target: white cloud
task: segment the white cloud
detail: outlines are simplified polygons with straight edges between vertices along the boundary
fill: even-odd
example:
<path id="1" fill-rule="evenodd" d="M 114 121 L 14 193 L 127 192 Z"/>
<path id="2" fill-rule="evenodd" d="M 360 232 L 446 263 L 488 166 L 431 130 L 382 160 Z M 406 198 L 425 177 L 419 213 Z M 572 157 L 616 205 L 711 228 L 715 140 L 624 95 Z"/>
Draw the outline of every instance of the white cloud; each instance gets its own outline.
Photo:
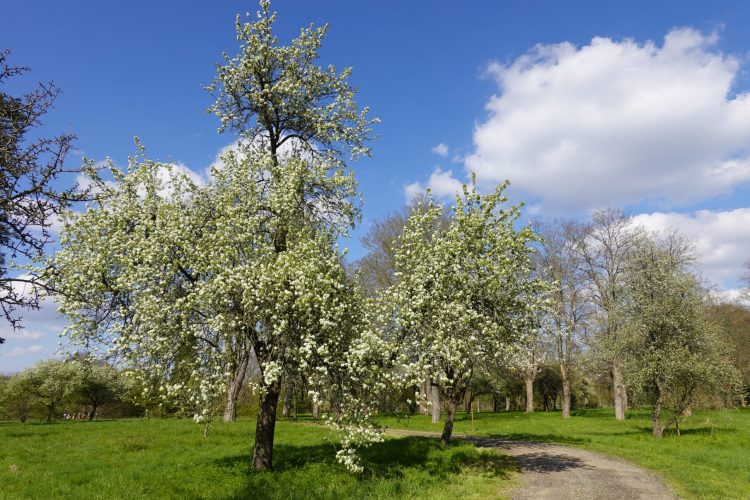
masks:
<path id="1" fill-rule="evenodd" d="M 67 324 L 67 319 L 57 312 L 58 305 L 51 297 L 41 301 L 39 310 L 25 310 L 19 309 L 15 311 L 22 319 L 23 329 L 14 330 L 4 318 L 0 318 L 0 337 L 5 338 L 7 342 L 0 347 L 0 372 L 13 371 L 19 370 L 38 360 L 50 357 L 58 348 L 59 335 Z M 31 285 L 20 283 L 13 283 L 14 288 L 21 294 L 31 293 Z M 37 341 L 32 346 L 26 345 L 31 341 Z"/>
<path id="2" fill-rule="evenodd" d="M 26 347 L 16 347 L 10 350 L 7 354 L 8 357 L 16 357 L 25 356 L 31 354 L 40 354 L 45 351 L 45 347 L 43 345 L 36 344 Z"/>
<path id="3" fill-rule="evenodd" d="M 418 195 L 424 192 L 428 187 L 436 198 L 445 198 L 453 196 L 462 189 L 463 183 L 454 177 L 452 170 L 443 171 L 437 166 L 429 178 L 426 185 L 422 185 L 419 181 L 409 184 L 404 187 L 406 199 L 411 200 Z"/>
<path id="4" fill-rule="evenodd" d="M 714 297 L 723 302 L 738 304 L 746 306 L 750 306 L 750 298 L 748 295 L 746 290 L 739 288 L 734 288 L 725 290 L 713 291 L 712 294 Z"/>
<path id="5" fill-rule="evenodd" d="M 732 288 L 731 283 L 736 283 L 744 273 L 744 264 L 750 257 L 750 207 L 726 211 L 715 211 L 703 210 L 690 214 L 672 212 L 668 213 L 657 212 L 637 215 L 633 219 L 634 223 L 659 232 L 669 227 L 675 228 L 694 241 L 698 259 L 698 265 L 706 279 L 713 285 L 718 285 L 725 288 Z"/>
<path id="6" fill-rule="evenodd" d="M 475 171 L 479 182 L 488 185 L 510 179 L 514 191 L 527 198 L 542 199 L 545 208 L 571 212 L 594 207 L 633 204 L 646 201 L 671 204 L 692 202 L 732 190 L 733 186 L 750 181 L 750 93 L 732 95 L 732 85 L 740 70 L 740 60 L 715 49 L 716 37 L 685 28 L 669 32 L 660 46 L 650 41 L 642 44 L 629 39 L 594 38 L 588 45 L 578 48 L 569 43 L 540 45 L 508 64 L 492 63 L 489 70 L 502 91 L 488 102 L 489 117 L 474 130 L 474 152 L 465 158 L 466 171 Z"/>
<path id="7" fill-rule="evenodd" d="M 409 184 L 405 185 L 404 190 L 404 194 L 408 202 L 412 200 L 424 192 L 425 190 L 421 183 L 416 182 Z"/>
<path id="8" fill-rule="evenodd" d="M 432 152 L 440 156 L 445 157 L 449 154 L 449 148 L 446 144 L 442 142 L 432 148 Z"/>
<path id="9" fill-rule="evenodd" d="M 257 146 L 266 145 L 264 136 L 258 135 L 252 143 L 245 141 L 236 140 L 220 149 L 217 153 L 212 162 L 203 170 L 203 176 L 209 179 L 212 175 L 212 169 L 222 169 L 225 164 L 225 156 L 231 153 L 241 160 L 253 151 L 257 152 Z M 309 160 L 313 158 L 310 149 L 313 145 L 305 143 L 294 137 L 291 137 L 282 144 L 278 152 L 281 158 L 293 156 Z"/>

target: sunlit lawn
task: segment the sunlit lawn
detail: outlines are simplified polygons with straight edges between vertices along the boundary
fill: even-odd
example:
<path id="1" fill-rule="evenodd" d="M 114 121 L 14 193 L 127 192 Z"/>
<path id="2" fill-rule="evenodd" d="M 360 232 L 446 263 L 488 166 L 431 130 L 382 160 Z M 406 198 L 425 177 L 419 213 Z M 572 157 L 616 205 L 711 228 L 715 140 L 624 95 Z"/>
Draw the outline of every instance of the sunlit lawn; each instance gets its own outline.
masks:
<path id="1" fill-rule="evenodd" d="M 51 424 L 0 422 L 0 498 L 437 498 L 482 498 L 503 496 L 521 480 L 511 459 L 458 442 L 444 449 L 435 438 L 392 438 L 363 452 L 365 475 L 353 476 L 335 461 L 334 434 L 305 420 L 278 422 L 273 472 L 255 473 L 249 469 L 254 421 L 246 418 L 234 424 L 216 424 L 208 438 L 201 436 L 200 427 L 188 419 L 137 419 L 91 422 L 66 422 Z M 698 411 L 681 427 L 682 436 L 671 434 L 659 441 L 650 437 L 648 410 L 631 411 L 626 422 L 616 422 L 609 410 L 578 411 L 570 420 L 561 420 L 559 413 L 476 413 L 474 424 L 466 414 L 458 414 L 455 432 L 519 439 L 551 441 L 615 454 L 661 473 L 685 497 L 726 498 L 750 498 L 750 410 Z M 380 423 L 392 428 L 439 431 L 443 425 L 433 425 L 425 415 L 408 418 L 380 417 Z"/>
<path id="2" fill-rule="evenodd" d="M 614 421 L 612 410 L 592 410 L 578 411 L 568 420 L 561 420 L 559 412 L 538 412 L 532 415 L 516 412 L 494 414 L 490 413 L 475 414 L 474 425 L 468 415 L 459 413 L 454 432 L 477 434 L 518 439 L 555 442 L 595 450 L 622 457 L 659 472 L 672 484 L 679 493 L 687 497 L 724 498 L 750 498 L 750 409 L 719 411 L 696 411 L 681 427 L 681 436 L 672 433 L 657 441 L 650 434 L 650 413 L 646 410 L 630 411 L 625 422 Z M 411 418 L 381 417 L 380 422 L 388 427 L 435 431 L 441 430 L 442 424 L 432 424 L 426 415 Z"/>
<path id="3" fill-rule="evenodd" d="M 254 420 L 215 425 L 208 438 L 201 436 L 201 428 L 190 419 L 93 421 L 51 424 L 0 422 L 0 498 L 298 498 L 487 498 L 502 494 L 518 477 L 511 459 L 493 452 L 480 451 L 470 445 L 458 443 L 448 448 L 441 447 L 436 440 L 424 438 L 389 439 L 372 447 L 363 454 L 366 473 L 360 477 L 353 476 L 335 461 L 334 436 L 325 428 L 287 421 L 278 422 L 273 472 L 255 473 L 249 469 Z"/>

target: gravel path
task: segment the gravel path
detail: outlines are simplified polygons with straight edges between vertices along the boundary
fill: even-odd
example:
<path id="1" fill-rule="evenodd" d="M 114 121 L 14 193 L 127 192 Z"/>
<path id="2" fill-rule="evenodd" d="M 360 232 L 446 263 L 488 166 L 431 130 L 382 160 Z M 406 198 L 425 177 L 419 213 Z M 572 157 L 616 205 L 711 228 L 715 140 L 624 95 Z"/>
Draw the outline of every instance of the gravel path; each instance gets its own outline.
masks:
<path id="1" fill-rule="evenodd" d="M 635 499 L 664 500 L 677 498 L 661 478 L 656 474 L 638 467 L 625 460 L 571 447 L 551 444 L 461 435 L 453 435 L 457 439 L 461 439 L 472 443 L 479 447 L 493 448 L 514 457 L 523 475 L 523 485 L 509 493 L 513 499 L 558 500 L 577 499 Z M 433 437 L 440 437 L 436 433 L 389 429 L 388 434 Z"/>

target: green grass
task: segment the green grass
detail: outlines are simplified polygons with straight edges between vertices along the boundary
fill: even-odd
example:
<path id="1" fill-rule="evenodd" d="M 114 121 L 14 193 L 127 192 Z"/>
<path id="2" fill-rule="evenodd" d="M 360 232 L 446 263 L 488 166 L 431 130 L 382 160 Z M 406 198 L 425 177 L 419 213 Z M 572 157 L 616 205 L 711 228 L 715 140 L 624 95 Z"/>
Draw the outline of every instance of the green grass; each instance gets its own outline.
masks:
<path id="1" fill-rule="evenodd" d="M 750 498 L 750 409 L 719 411 L 696 411 L 681 427 L 680 437 L 671 432 L 659 441 L 650 436 L 650 413 L 646 410 L 631 410 L 625 422 L 615 422 L 612 410 L 586 410 L 575 412 L 573 418 L 562 420 L 559 412 L 526 414 L 517 412 L 475 414 L 474 425 L 466 414 L 458 414 L 454 432 L 516 439 L 553 442 L 590 449 L 625 458 L 637 464 L 661 473 L 674 487 L 680 495 L 690 498 Z M 386 427 L 440 432 L 442 424 L 432 424 L 425 415 L 409 418 L 383 417 L 378 420 Z"/>
<path id="2" fill-rule="evenodd" d="M 286 421 L 278 422 L 274 456 L 274 472 L 251 472 L 250 463 L 254 421 L 242 420 L 234 424 L 218 424 L 207 439 L 201 435 L 201 427 L 188 420 L 135 419 L 91 422 L 64 422 L 53 424 L 0 423 L 0 498 L 289 498 L 453 498 L 484 498 L 497 496 L 515 484 L 518 475 L 511 459 L 498 453 L 479 450 L 463 442 L 444 448 L 435 439 L 417 438 L 388 439 L 365 451 L 362 458 L 367 473 L 354 477 L 336 462 L 332 434 L 324 428 Z"/>

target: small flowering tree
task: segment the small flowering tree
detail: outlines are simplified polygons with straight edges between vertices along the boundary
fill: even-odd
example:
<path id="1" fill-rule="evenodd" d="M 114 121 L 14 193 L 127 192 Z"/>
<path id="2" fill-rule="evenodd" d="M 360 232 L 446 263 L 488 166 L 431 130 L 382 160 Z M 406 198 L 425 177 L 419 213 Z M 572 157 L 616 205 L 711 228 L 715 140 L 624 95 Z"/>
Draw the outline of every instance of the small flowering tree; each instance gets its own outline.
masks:
<path id="1" fill-rule="evenodd" d="M 449 406 L 441 439 L 446 443 L 450 441 L 456 408 L 473 379 L 485 368 L 492 370 L 498 366 L 515 364 L 522 353 L 519 348 L 534 326 L 534 313 L 540 302 L 541 282 L 532 277 L 530 267 L 531 243 L 535 237 L 528 226 L 517 231 L 514 225 L 520 215 L 520 206 L 502 207 L 507 200 L 502 194 L 505 183 L 485 197 L 477 193 L 473 184 L 469 187 L 465 186 L 449 216 L 448 227 L 435 231 L 435 222 L 443 209 L 432 202 L 426 209 L 413 211 L 399 241 L 396 256 L 396 283 L 381 295 L 380 327 L 391 347 L 394 370 L 405 383 L 417 385 L 424 380 L 430 380 L 439 387 Z"/>

